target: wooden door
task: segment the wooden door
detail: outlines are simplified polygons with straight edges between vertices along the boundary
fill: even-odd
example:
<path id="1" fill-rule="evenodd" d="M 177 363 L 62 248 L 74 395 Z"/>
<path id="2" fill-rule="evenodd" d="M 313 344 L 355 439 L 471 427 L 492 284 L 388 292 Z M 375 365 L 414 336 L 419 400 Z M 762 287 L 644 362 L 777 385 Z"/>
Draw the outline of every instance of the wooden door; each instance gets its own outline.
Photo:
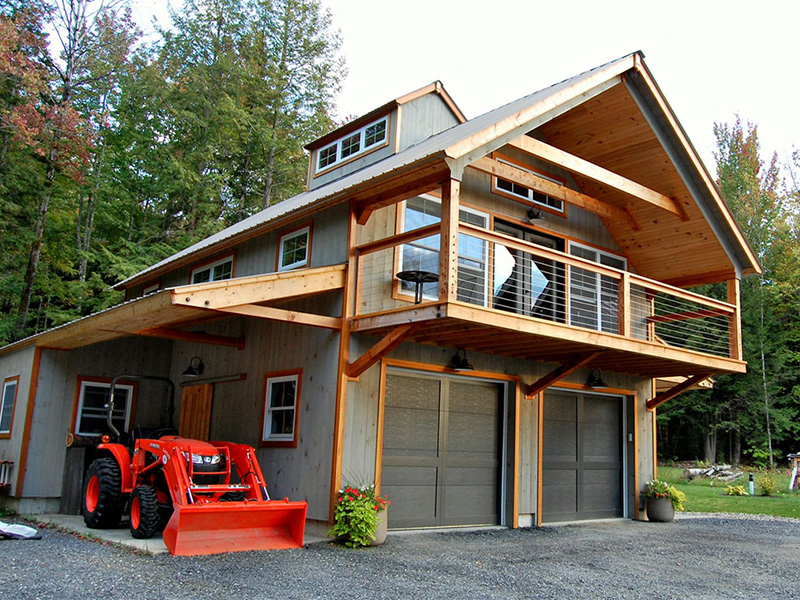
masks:
<path id="1" fill-rule="evenodd" d="M 209 439 L 213 393 L 213 384 L 208 383 L 197 385 L 183 387 L 181 403 L 179 430 L 179 435 L 186 438 L 195 439 L 206 441 Z"/>

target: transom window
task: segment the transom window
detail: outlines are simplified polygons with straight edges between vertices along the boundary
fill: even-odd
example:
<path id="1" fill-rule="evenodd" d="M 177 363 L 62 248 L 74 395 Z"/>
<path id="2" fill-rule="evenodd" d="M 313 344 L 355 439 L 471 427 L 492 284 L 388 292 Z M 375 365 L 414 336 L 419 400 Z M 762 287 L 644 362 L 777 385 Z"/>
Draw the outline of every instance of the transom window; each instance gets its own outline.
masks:
<path id="1" fill-rule="evenodd" d="M 495 177 L 495 189 L 513 196 L 518 197 L 560 213 L 564 213 L 564 204 L 562 200 L 551 197 L 545 194 L 499 177 Z M 558 185 L 564 185 L 564 182 L 539 171 L 527 168 L 515 162 L 510 161 L 499 156 L 495 156 L 497 161 L 506 164 L 535 175 Z"/>
<path id="2" fill-rule="evenodd" d="M 194 284 L 210 282 L 228 279 L 232 278 L 233 259 L 232 255 L 218 261 L 193 270 L 191 277 L 191 283 Z"/>
<path id="3" fill-rule="evenodd" d="M 262 434 L 262 444 L 269 445 L 296 446 L 297 442 L 297 431 L 299 411 L 301 370 L 289 372 L 270 374 L 266 375 L 266 385 Z"/>
<path id="4" fill-rule="evenodd" d="M 321 171 L 334 166 L 352 157 L 357 156 L 388 142 L 388 115 L 346 136 L 317 151 L 317 171 Z"/>
<path id="5" fill-rule="evenodd" d="M 278 271 L 283 271 L 308 266 L 309 260 L 310 234 L 310 226 L 306 226 L 300 229 L 284 235 L 280 237 L 279 246 L 279 252 Z"/>
<path id="6" fill-rule="evenodd" d="M 78 407 L 75 428 L 75 432 L 80 435 L 93 436 L 112 433 L 107 423 L 107 407 L 110 397 L 110 383 L 84 380 L 80 382 Z M 132 385 L 117 383 L 115 387 L 114 400 L 114 409 L 112 417 L 112 422 L 119 431 L 128 431 L 128 426 L 134 389 Z"/>
<path id="7" fill-rule="evenodd" d="M 4 382 L 2 390 L 2 398 L 0 401 L 0 437 L 9 437 L 12 425 L 18 385 L 19 377 L 15 377 L 7 378 Z"/>

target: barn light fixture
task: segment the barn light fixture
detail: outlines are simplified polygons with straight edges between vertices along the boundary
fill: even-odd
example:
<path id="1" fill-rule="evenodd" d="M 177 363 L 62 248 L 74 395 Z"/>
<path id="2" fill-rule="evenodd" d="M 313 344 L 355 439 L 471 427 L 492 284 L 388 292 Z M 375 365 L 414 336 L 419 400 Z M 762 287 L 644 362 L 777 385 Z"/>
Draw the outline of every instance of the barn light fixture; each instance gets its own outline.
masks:
<path id="1" fill-rule="evenodd" d="M 199 357 L 195 356 L 190 360 L 189 366 L 186 369 L 182 374 L 183 376 L 188 377 L 197 377 L 203 373 L 204 369 L 204 363 Z"/>
<path id="2" fill-rule="evenodd" d="M 542 223 L 545 221 L 545 217 L 542 213 L 540 207 L 530 207 L 527 213 L 527 219 L 530 224 Z"/>
<path id="3" fill-rule="evenodd" d="M 593 369 L 588 378 L 586 385 L 592 389 L 608 389 L 609 386 L 603 381 L 600 370 L 598 369 Z"/>
<path id="4" fill-rule="evenodd" d="M 469 362 L 466 355 L 466 351 L 460 347 L 452 357 L 450 362 L 447 366 L 457 371 L 461 371 L 474 370 L 474 368 Z"/>

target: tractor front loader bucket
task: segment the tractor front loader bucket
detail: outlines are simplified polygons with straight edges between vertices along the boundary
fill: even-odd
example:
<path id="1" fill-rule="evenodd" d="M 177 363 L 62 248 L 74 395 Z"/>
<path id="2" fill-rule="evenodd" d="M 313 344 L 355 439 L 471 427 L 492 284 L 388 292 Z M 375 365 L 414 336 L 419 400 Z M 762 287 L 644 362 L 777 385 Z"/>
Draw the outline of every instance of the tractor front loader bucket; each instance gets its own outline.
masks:
<path id="1" fill-rule="evenodd" d="M 302 547 L 307 506 L 305 502 L 290 502 L 286 500 L 222 502 L 213 502 L 201 504 L 177 505 L 163 533 L 164 544 L 172 555 L 189 556 L 241 551 L 296 548 Z"/>

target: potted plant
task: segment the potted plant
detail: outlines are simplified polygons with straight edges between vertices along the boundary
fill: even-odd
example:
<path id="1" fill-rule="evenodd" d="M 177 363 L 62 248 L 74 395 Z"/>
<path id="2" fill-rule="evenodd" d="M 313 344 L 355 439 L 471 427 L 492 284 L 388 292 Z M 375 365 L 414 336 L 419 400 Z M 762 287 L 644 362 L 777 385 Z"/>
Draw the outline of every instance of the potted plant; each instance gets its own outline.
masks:
<path id="1" fill-rule="evenodd" d="M 684 510 L 683 503 L 686 499 L 685 494 L 666 482 L 658 479 L 647 482 L 642 496 L 647 499 L 646 508 L 648 520 L 656 522 L 670 522 L 674 520 L 675 510 L 679 511 Z"/>
<path id="2" fill-rule="evenodd" d="M 357 487 L 349 486 L 339 491 L 336 504 L 334 525 L 327 535 L 335 535 L 344 541 L 347 546 L 354 547 L 382 544 L 385 540 L 388 521 L 387 516 L 387 509 L 390 504 L 388 499 L 375 493 L 375 485 Z"/>

